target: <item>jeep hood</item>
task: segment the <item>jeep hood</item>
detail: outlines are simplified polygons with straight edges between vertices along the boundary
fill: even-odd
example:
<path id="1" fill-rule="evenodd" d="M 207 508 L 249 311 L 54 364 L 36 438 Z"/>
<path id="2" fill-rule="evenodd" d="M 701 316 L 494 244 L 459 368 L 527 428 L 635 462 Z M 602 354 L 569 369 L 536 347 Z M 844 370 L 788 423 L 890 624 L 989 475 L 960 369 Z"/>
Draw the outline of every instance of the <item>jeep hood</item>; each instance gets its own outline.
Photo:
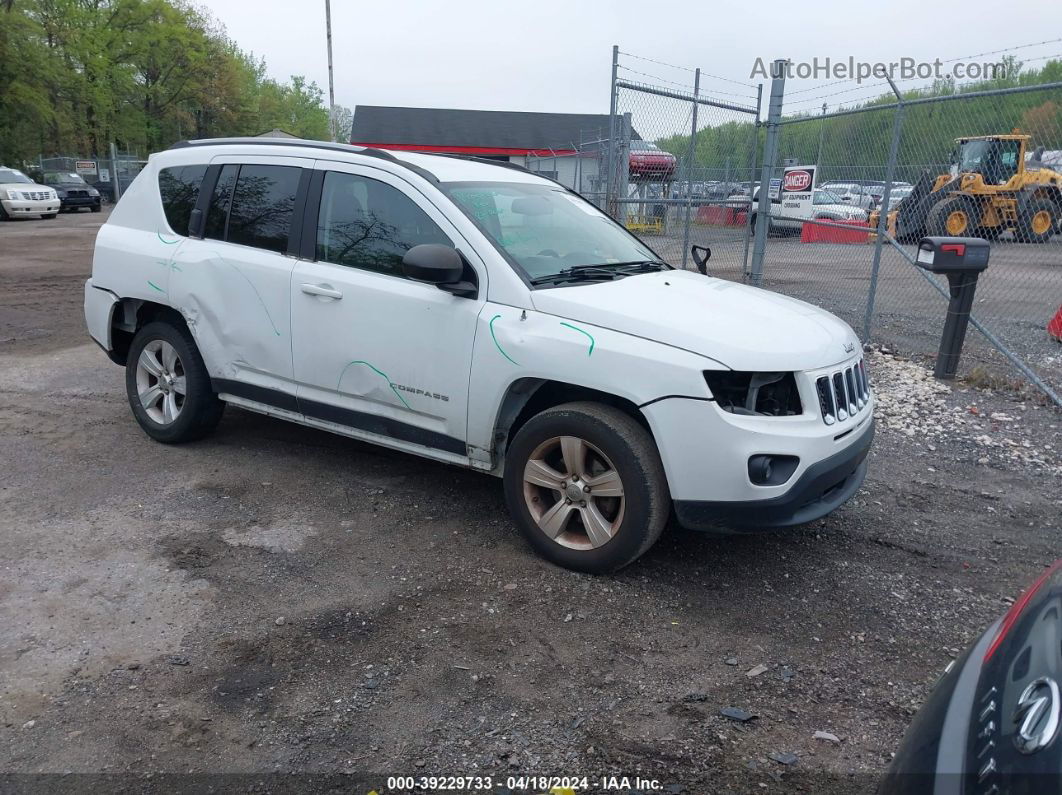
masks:
<path id="1" fill-rule="evenodd" d="M 648 339 L 706 356 L 734 370 L 763 371 L 796 371 L 826 367 L 848 359 L 859 342 L 851 328 L 837 317 L 810 304 L 761 289 L 685 271 L 677 270 L 624 277 L 611 282 L 571 285 L 534 291 L 531 298 L 536 310 Z"/>

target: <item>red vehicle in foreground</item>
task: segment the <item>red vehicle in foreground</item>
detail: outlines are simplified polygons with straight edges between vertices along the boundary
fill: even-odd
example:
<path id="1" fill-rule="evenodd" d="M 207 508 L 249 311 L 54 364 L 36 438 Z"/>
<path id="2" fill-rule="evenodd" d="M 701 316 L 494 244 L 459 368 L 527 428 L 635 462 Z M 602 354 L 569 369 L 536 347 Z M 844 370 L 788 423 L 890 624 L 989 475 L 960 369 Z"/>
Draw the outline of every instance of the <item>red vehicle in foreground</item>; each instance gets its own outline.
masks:
<path id="1" fill-rule="evenodd" d="M 630 142 L 629 170 L 630 177 L 636 179 L 666 182 L 672 180 L 676 168 L 677 160 L 675 156 L 658 148 L 655 144 L 642 140 L 634 140 Z"/>

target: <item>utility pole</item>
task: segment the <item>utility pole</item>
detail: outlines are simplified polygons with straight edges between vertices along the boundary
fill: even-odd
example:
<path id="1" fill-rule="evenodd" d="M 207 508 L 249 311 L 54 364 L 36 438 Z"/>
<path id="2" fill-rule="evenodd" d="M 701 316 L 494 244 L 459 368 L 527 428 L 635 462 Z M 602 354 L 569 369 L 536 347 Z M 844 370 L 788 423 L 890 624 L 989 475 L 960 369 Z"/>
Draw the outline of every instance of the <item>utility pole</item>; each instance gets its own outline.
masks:
<path id="1" fill-rule="evenodd" d="M 330 0 L 325 0 L 328 71 L 329 93 L 329 129 L 331 140 L 335 143 L 337 133 L 336 129 L 335 108 L 333 66 L 332 43 L 331 17 L 330 10 Z"/>

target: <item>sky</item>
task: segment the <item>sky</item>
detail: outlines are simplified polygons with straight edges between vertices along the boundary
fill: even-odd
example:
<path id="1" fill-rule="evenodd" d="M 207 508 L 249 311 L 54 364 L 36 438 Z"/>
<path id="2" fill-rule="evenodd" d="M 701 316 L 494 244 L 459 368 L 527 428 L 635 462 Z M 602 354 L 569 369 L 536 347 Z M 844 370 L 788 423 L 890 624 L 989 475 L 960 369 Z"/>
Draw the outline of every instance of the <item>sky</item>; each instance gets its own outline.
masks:
<path id="1" fill-rule="evenodd" d="M 612 45 L 648 61 L 621 54 L 620 77 L 679 90 L 692 85 L 692 67 L 704 69 L 703 92 L 742 104 L 755 101 L 755 83 L 769 81 L 749 77 L 757 59 L 789 58 L 798 63 L 819 59 L 878 61 L 950 59 L 1053 40 L 1012 52 L 1037 67 L 1050 55 L 1062 56 L 1062 3 L 1039 0 L 940 2 L 871 2 L 820 0 L 813 2 L 729 2 L 654 0 L 536 0 L 527 4 L 497 0 L 376 0 L 331 0 L 336 103 L 353 108 L 359 104 L 590 113 L 608 113 Z M 324 0 L 200 0 L 242 48 L 266 59 L 269 74 L 282 81 L 301 73 L 327 90 Z M 864 88 L 837 95 L 855 82 L 824 88 L 829 79 L 789 79 L 787 111 L 818 108 L 881 93 L 882 88 Z M 927 83 L 916 79 L 901 87 Z"/>

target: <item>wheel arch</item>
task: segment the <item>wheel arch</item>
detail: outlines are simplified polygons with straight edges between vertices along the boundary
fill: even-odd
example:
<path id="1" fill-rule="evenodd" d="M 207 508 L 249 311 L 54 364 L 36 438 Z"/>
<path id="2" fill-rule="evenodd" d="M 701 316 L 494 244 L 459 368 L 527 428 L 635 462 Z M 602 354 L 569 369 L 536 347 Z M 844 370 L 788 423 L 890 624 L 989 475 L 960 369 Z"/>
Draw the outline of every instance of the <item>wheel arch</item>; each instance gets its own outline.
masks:
<path id="1" fill-rule="evenodd" d="M 635 403 L 628 399 L 600 390 L 569 382 L 537 378 L 518 378 L 509 385 L 499 405 L 493 429 L 493 443 L 496 472 L 504 469 L 504 459 L 512 440 L 527 421 L 542 411 L 566 403 L 580 401 L 589 401 L 611 406 L 630 416 L 646 429 L 656 443 L 648 420 Z"/>
<path id="2" fill-rule="evenodd" d="M 186 322 L 178 311 L 166 305 L 137 298 L 120 298 L 112 313 L 111 320 L 111 349 L 107 352 L 110 359 L 118 365 L 125 366 L 132 341 L 137 331 L 148 323 L 158 320 L 165 320 L 179 327 L 187 328 Z"/>

